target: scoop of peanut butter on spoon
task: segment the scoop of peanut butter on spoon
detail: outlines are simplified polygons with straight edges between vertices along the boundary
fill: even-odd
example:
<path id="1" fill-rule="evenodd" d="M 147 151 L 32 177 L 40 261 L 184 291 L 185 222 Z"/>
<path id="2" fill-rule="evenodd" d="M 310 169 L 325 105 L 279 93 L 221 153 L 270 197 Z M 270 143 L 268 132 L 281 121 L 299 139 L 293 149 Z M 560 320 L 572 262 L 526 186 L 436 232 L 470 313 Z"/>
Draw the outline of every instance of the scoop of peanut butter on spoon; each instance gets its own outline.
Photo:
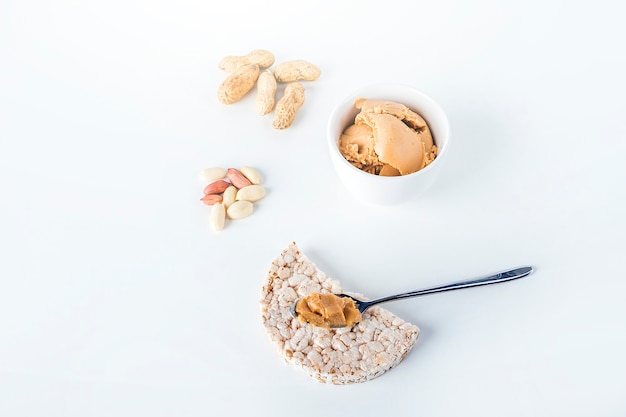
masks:
<path id="1" fill-rule="evenodd" d="M 302 322 L 307 323 L 313 326 L 329 328 L 349 327 L 361 321 L 362 317 L 361 313 L 355 305 L 355 301 L 351 298 L 340 295 L 330 294 L 312 293 L 294 303 L 292 307 L 292 314 Z"/>

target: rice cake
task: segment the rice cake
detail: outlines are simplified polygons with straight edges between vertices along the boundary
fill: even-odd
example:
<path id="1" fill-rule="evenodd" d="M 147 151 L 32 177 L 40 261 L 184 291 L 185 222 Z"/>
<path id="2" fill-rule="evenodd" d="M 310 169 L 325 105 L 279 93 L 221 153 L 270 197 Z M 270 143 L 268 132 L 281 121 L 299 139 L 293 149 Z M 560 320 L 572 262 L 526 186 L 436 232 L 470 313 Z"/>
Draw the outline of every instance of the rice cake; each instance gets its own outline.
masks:
<path id="1" fill-rule="evenodd" d="M 262 321 L 269 338 L 277 348 L 280 356 L 288 363 L 292 364 L 320 382 L 340 385 L 363 382 L 376 378 L 400 363 L 414 346 L 419 334 L 418 327 L 403 320 L 385 309 L 378 307 L 372 307 L 363 313 L 363 321 L 351 328 L 329 329 L 310 326 L 292 317 L 290 308 L 297 299 L 313 292 L 338 294 L 344 292 L 338 281 L 331 279 L 303 254 L 294 241 L 273 262 L 267 273 L 262 292 L 261 305 Z"/>

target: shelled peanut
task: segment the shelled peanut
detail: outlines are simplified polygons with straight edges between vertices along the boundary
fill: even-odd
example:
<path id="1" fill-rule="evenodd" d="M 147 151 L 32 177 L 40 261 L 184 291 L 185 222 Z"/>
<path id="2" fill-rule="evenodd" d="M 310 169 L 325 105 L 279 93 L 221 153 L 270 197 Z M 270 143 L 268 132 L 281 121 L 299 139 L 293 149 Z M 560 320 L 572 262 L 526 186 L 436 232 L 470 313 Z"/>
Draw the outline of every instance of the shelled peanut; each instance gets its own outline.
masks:
<path id="1" fill-rule="evenodd" d="M 275 109 L 276 113 L 272 126 L 280 130 L 290 127 L 293 123 L 297 112 L 304 102 L 304 88 L 299 81 L 313 81 L 319 78 L 321 74 L 321 70 L 310 62 L 303 60 L 297 60 L 287 61 L 277 64 L 273 72 L 270 67 L 275 63 L 274 54 L 266 50 L 255 50 L 243 56 L 228 56 L 221 60 L 218 66 L 222 70 L 231 74 L 220 86 L 218 90 L 218 99 L 225 104 L 233 104 L 245 96 L 256 84 L 257 88 L 256 105 L 257 113 L 262 116 L 269 114 Z M 276 102 L 276 95 L 279 83 L 287 84 L 282 97 Z"/>
<path id="2" fill-rule="evenodd" d="M 223 230 L 227 218 L 232 220 L 241 219 L 249 216 L 254 210 L 254 204 L 265 196 L 266 191 L 261 185 L 261 176 L 257 170 L 249 166 L 244 166 L 239 169 L 233 168 L 224 169 L 219 167 L 207 168 L 200 173 L 201 180 L 207 184 L 204 189 L 204 195 L 200 200 L 211 208 L 209 223 L 213 230 L 218 231 Z"/>

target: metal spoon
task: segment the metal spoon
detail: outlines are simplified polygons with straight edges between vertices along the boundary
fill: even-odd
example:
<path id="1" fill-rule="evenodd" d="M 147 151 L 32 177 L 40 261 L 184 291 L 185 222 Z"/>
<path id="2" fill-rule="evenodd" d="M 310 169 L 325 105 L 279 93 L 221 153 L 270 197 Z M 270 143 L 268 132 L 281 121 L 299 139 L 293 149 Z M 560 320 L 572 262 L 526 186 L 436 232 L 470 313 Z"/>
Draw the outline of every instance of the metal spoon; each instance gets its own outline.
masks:
<path id="1" fill-rule="evenodd" d="M 442 292 L 466 288 L 486 285 L 509 281 L 527 276 L 533 272 L 533 267 L 528 266 L 518 268 L 502 272 L 485 277 L 453 283 L 435 287 L 389 296 L 367 301 L 359 299 L 347 294 L 336 294 L 337 296 L 350 298 L 354 301 L 358 310 L 362 313 L 371 306 L 387 302 L 429 294 Z M 299 299 L 295 301 L 290 310 L 293 317 L 297 318 L 298 314 L 295 309 Z"/>

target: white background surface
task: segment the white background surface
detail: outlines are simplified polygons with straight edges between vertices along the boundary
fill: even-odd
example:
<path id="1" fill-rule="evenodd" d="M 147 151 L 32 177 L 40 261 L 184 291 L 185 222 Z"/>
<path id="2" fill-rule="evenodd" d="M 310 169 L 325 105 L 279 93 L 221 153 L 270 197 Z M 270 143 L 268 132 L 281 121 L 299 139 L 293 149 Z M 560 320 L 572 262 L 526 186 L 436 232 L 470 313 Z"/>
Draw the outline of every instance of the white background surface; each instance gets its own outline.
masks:
<path id="1" fill-rule="evenodd" d="M 624 285 L 626 106 L 623 9 L 620 2 L 498 1 L 343 2 L 59 1 L 2 1 L 0 5 L 0 416 L 102 416 L 319 415 L 347 410 L 350 415 L 495 416 L 618 416 L 626 412 L 623 388 L 626 360 Z M 513 266 L 534 264 L 537 273 L 522 281 L 398 302 L 387 307 L 423 330 L 416 347 L 398 367 L 371 382 L 344 387 L 323 385 L 281 362 L 263 331 L 258 304 L 262 283 L 269 264 L 291 241 L 345 288 L 374 297 L 482 275 Z M 336 180 L 326 151 L 325 125 L 334 104 L 358 87 L 383 80 L 413 84 L 439 102 L 448 113 L 452 131 L 450 160 L 433 188 L 419 200 L 393 208 L 370 207 L 352 199 Z M 306 85 L 306 102 L 290 130 L 273 131 L 270 117 L 256 116 L 253 95 L 229 107 L 217 102 L 216 89 L 226 75 L 216 68 L 221 57 L 258 48 L 273 50 L 278 61 L 305 58 L 323 69 L 322 78 Z M 197 174 L 204 167 L 254 165 L 262 173 L 268 194 L 249 219 L 229 223 L 220 235 L 210 231 Z"/>

